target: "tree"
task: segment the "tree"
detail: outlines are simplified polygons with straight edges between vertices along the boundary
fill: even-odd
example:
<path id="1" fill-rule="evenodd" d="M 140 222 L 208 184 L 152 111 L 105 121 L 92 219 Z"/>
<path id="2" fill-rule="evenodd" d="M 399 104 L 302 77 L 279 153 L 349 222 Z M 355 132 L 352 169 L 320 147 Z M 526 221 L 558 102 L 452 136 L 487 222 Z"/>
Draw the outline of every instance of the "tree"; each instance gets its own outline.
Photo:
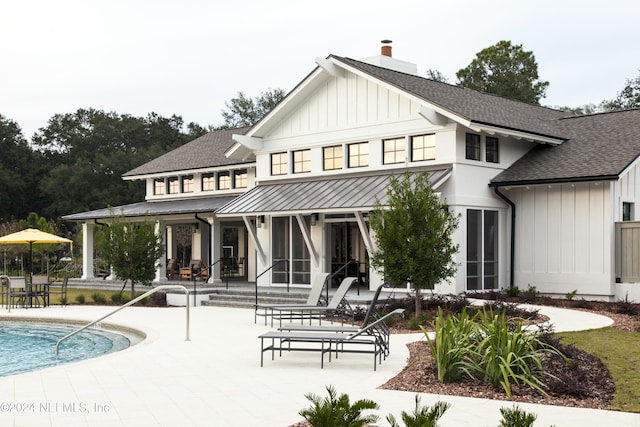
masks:
<path id="1" fill-rule="evenodd" d="M 31 210 L 38 210 L 40 202 L 37 192 L 37 177 L 39 177 L 38 169 L 40 165 L 38 157 L 29 147 L 17 123 L 0 115 L 0 173 L 0 221 L 9 221 L 13 218 L 26 216 Z"/>
<path id="2" fill-rule="evenodd" d="M 433 289 L 435 284 L 454 275 L 457 268 L 453 258 L 458 249 L 452 240 L 452 235 L 458 224 L 458 218 L 448 211 L 447 207 L 440 202 L 438 196 L 432 188 L 427 173 L 412 173 L 406 172 L 402 180 L 392 176 L 387 192 L 388 207 L 382 206 L 378 200 L 369 224 L 374 232 L 377 248 L 372 255 L 371 263 L 394 287 L 410 281 L 416 291 L 416 318 L 421 314 L 421 289 Z"/>
<path id="3" fill-rule="evenodd" d="M 135 298 L 135 284 L 140 283 L 149 287 L 155 276 L 155 272 L 159 265 L 158 261 L 164 254 L 164 249 L 162 233 L 156 232 L 155 223 L 148 219 L 141 223 L 134 223 L 125 220 L 123 216 L 112 214 L 109 229 L 109 236 L 103 244 L 102 253 L 105 260 L 112 267 L 117 278 L 126 282 L 130 279 L 131 285 L 131 299 Z"/>
<path id="4" fill-rule="evenodd" d="M 184 122 L 180 116 L 163 117 L 152 113 L 143 118 L 92 109 L 79 109 L 75 113 L 53 116 L 46 127 L 41 129 L 34 135 L 33 142 L 34 146 L 48 162 L 48 169 L 42 174 L 39 189 L 46 208 L 40 210 L 49 217 L 55 218 L 61 215 L 136 202 L 144 198 L 144 186 L 139 182 L 121 180 L 122 174 L 158 157 L 202 134 L 205 130 L 194 124 L 188 124 L 188 133 L 183 132 Z"/>
<path id="5" fill-rule="evenodd" d="M 540 99 L 544 98 L 549 82 L 539 80 L 537 63 L 532 52 L 523 50 L 522 45 L 512 45 L 510 41 L 500 41 L 495 45 L 484 49 L 477 53 L 475 58 L 467 67 L 460 70 L 456 73 L 458 85 L 464 87 L 501 96 L 507 98 L 533 104 L 539 104 Z"/>
<path id="6" fill-rule="evenodd" d="M 269 89 L 253 99 L 248 97 L 242 92 L 238 92 L 238 96 L 225 103 L 227 111 L 222 110 L 222 116 L 224 119 L 224 123 L 220 128 L 232 128 L 250 126 L 256 123 L 276 106 L 286 95 L 282 89 Z"/>
<path id="7" fill-rule="evenodd" d="M 429 79 L 440 82 L 444 83 L 448 83 L 449 81 L 448 77 L 438 70 L 436 69 L 428 69 L 426 73 L 426 77 Z"/>
<path id="8" fill-rule="evenodd" d="M 615 111 L 636 108 L 640 108 L 640 74 L 634 79 L 628 79 L 624 88 L 617 95 L 615 99 L 602 101 L 601 107 L 606 111 Z"/>

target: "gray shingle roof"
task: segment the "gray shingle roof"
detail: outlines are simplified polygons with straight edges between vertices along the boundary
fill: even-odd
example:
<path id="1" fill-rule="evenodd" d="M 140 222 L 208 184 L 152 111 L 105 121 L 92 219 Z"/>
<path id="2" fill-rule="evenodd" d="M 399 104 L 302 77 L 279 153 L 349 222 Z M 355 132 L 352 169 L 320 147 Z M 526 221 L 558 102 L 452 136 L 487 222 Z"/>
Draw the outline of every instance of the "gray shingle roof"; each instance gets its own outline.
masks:
<path id="1" fill-rule="evenodd" d="M 219 130 L 210 132 L 175 149 L 136 168 L 122 175 L 125 177 L 131 177 L 143 175 L 171 172 L 177 171 L 247 163 L 246 161 L 241 162 L 227 158 L 224 153 L 235 143 L 232 140 L 232 134 L 244 134 L 251 128 L 245 127 L 243 128 Z"/>
<path id="2" fill-rule="evenodd" d="M 640 155 L 640 109 L 575 117 L 558 120 L 556 126 L 565 134 L 569 136 L 569 140 L 558 146 L 539 145 L 493 179 L 491 185 L 510 185 L 532 183 L 559 182 L 615 179 Z"/>
<path id="3" fill-rule="evenodd" d="M 559 111 L 548 108 L 503 98 L 498 96 L 456 86 L 372 65 L 351 59 L 332 55 L 332 57 L 373 77 L 380 79 L 420 98 L 435 104 L 448 111 L 460 115 L 473 122 L 480 124 L 492 125 L 506 129 L 524 131 L 543 136 L 548 136 L 562 139 L 566 137 L 556 123 L 559 118 L 569 116 L 566 112 Z"/>

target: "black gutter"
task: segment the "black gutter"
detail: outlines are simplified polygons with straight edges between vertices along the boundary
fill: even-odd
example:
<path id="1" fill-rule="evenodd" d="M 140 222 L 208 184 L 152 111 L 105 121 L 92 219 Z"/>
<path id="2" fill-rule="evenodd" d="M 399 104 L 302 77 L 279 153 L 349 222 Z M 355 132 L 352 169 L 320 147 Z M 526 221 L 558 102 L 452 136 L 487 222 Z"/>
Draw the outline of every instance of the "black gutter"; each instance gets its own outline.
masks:
<path id="1" fill-rule="evenodd" d="M 511 207 L 511 226 L 510 259 L 510 288 L 514 288 L 515 285 L 514 280 L 515 252 L 515 227 L 516 215 L 515 206 L 514 202 L 510 200 L 507 196 L 500 192 L 499 187 L 495 185 L 494 192 Z"/>
<path id="2" fill-rule="evenodd" d="M 504 181 L 490 182 L 489 186 L 494 188 L 499 187 L 517 186 L 522 187 L 529 185 L 538 185 L 572 183 L 602 181 L 610 181 L 619 179 L 619 175 L 602 175 L 600 176 L 574 177 L 572 178 L 543 179 L 531 180 Z"/>

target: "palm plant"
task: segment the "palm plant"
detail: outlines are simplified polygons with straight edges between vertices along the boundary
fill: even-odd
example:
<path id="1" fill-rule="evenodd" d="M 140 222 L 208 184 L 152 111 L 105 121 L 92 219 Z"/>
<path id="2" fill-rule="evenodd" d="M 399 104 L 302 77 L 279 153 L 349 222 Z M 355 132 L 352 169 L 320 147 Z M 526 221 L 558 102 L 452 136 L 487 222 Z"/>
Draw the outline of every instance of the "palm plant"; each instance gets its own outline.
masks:
<path id="1" fill-rule="evenodd" d="M 305 394 L 305 397 L 312 402 L 312 406 L 298 412 L 314 427 L 360 427 L 377 421 L 379 417 L 375 415 L 362 415 L 362 411 L 370 409 L 378 409 L 379 405 L 374 401 L 367 399 L 359 399 L 351 405 L 348 394 L 342 394 L 338 397 L 335 388 L 330 385 L 326 387 L 328 393 L 328 397 L 324 398 L 312 393 Z"/>
<path id="2" fill-rule="evenodd" d="M 412 414 L 410 414 L 404 411 L 401 412 L 401 417 L 406 427 L 436 427 L 438 426 L 437 422 L 451 405 L 446 402 L 438 401 L 430 408 L 428 405 L 420 406 L 420 398 L 417 394 L 415 397 L 415 408 Z M 391 413 L 387 417 L 387 421 L 390 423 L 391 427 L 400 427 L 395 417 Z"/>
<path id="3" fill-rule="evenodd" d="M 499 409 L 502 415 L 502 418 L 500 422 L 499 427 L 532 427 L 534 422 L 538 418 L 535 414 L 526 412 L 520 408 L 516 405 L 512 408 L 507 408 L 503 407 Z"/>

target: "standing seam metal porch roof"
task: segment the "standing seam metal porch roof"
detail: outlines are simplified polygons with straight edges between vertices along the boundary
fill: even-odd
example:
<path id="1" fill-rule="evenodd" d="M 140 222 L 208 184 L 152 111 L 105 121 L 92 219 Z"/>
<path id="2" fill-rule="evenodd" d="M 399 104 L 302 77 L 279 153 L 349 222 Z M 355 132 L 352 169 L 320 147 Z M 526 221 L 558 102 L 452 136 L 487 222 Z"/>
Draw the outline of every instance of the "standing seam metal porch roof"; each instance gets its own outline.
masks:
<path id="1" fill-rule="evenodd" d="M 218 197 L 198 198 L 183 200 L 168 200 L 149 202 L 148 201 L 113 207 L 112 209 L 106 208 L 63 216 L 62 219 L 72 221 L 80 221 L 110 218 L 113 214 L 128 217 L 155 216 L 195 213 L 212 212 L 236 198 L 236 196 L 227 196 L 223 197 Z"/>
<path id="2" fill-rule="evenodd" d="M 378 174 L 376 175 L 279 183 L 259 185 L 216 211 L 216 216 L 227 216 L 247 214 L 262 214 L 280 212 L 314 212 L 336 210 L 369 210 L 374 208 L 377 199 L 383 205 L 387 200 L 387 188 L 392 174 Z M 447 179 L 451 172 L 451 168 L 429 171 L 429 178 L 435 189 Z"/>

